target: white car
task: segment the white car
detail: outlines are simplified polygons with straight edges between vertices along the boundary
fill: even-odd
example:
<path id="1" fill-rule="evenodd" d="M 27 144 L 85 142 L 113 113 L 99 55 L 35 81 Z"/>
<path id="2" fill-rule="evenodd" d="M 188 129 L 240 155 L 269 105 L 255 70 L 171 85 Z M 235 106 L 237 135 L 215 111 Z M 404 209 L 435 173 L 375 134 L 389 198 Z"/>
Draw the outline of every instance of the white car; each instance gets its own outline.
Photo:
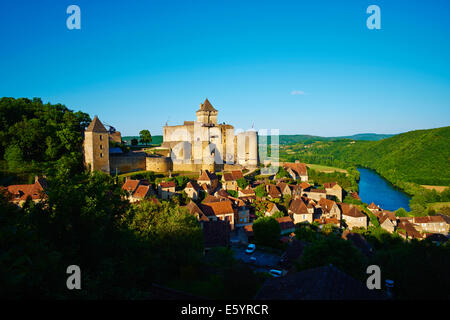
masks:
<path id="1" fill-rule="evenodd" d="M 249 254 L 253 253 L 256 249 L 256 248 L 255 244 L 249 244 L 245 252 L 248 254 Z"/>
<path id="2" fill-rule="evenodd" d="M 281 277 L 283 274 L 283 272 L 279 270 L 278 270 L 273 269 L 269 271 L 269 274 L 273 276 L 274 277 Z"/>

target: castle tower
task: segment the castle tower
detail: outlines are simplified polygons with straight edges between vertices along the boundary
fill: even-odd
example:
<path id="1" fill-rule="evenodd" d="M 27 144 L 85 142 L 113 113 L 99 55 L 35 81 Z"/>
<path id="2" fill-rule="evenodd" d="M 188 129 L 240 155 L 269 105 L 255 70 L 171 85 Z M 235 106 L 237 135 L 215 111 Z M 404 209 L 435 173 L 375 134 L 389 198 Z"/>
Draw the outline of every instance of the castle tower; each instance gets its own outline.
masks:
<path id="1" fill-rule="evenodd" d="M 108 174 L 110 173 L 109 152 L 109 133 L 98 118 L 96 115 L 85 131 L 84 142 L 84 152 L 85 166 L 91 170 L 91 171 L 98 170 L 102 171 Z"/>
<path id="2" fill-rule="evenodd" d="M 207 98 L 204 103 L 200 104 L 200 108 L 196 113 L 198 123 L 199 122 L 207 126 L 212 126 L 217 125 L 217 118 L 218 112 L 210 103 Z"/>
<path id="3" fill-rule="evenodd" d="M 241 165 L 245 167 L 256 167 L 259 161 L 258 156 L 258 133 L 254 130 L 247 130 L 249 131 L 238 133 L 236 136 L 236 162 Z"/>

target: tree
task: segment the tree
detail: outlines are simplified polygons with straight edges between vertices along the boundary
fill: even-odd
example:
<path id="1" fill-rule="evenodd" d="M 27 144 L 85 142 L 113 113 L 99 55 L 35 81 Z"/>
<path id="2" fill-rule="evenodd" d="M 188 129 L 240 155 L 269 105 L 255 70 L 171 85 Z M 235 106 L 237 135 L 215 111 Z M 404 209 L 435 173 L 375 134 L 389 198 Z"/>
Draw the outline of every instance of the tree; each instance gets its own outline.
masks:
<path id="1" fill-rule="evenodd" d="M 244 178 L 239 178 L 237 181 L 237 183 L 239 187 L 239 188 L 244 189 L 249 185 L 248 181 Z"/>
<path id="2" fill-rule="evenodd" d="M 359 250 L 354 247 L 350 241 L 346 241 L 332 233 L 328 236 L 324 236 L 313 242 L 304 249 L 300 265 L 301 270 L 309 269 L 321 266 L 332 264 L 341 270 L 356 278 L 360 279 L 365 276 L 365 268 L 366 262 L 364 257 Z"/>
<path id="3" fill-rule="evenodd" d="M 260 198 L 267 196 L 267 191 L 266 193 L 265 185 L 263 184 L 258 185 L 255 189 L 254 188 L 255 194 L 256 196 Z"/>
<path id="4" fill-rule="evenodd" d="M 257 243 L 264 245 L 271 246 L 277 245 L 280 237 L 281 230 L 280 226 L 277 220 L 271 217 L 261 217 L 256 220 L 253 224 L 254 237 Z"/>
<path id="5" fill-rule="evenodd" d="M 141 130 L 139 134 L 140 136 L 140 142 L 147 145 L 148 143 L 149 145 L 152 141 L 152 138 L 149 130 Z"/>
<path id="6" fill-rule="evenodd" d="M 134 139 L 131 139 L 131 145 L 133 146 L 137 146 L 138 144 L 138 140 L 136 138 L 132 138 Z"/>

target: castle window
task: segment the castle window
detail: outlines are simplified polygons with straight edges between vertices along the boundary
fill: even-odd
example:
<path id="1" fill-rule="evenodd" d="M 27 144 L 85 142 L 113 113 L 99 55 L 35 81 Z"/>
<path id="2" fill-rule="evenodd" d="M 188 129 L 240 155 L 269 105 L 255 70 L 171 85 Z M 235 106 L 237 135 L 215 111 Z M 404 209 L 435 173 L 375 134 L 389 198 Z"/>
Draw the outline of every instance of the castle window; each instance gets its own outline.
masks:
<path id="1" fill-rule="evenodd" d="M 100 149 L 103 149 L 103 147 L 104 146 L 100 145 Z"/>
<path id="2" fill-rule="evenodd" d="M 102 140 L 102 135 L 99 135 L 100 140 Z"/>
<path id="3" fill-rule="evenodd" d="M 103 156 L 103 153 L 100 153 L 100 158 L 104 157 Z"/>

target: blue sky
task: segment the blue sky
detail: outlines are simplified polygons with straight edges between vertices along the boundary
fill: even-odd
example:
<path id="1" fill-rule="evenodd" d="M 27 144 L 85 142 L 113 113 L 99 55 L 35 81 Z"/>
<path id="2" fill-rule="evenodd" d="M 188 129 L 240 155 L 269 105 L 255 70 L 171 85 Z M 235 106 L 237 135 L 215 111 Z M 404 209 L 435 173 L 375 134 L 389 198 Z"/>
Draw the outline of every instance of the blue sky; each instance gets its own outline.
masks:
<path id="1" fill-rule="evenodd" d="M 392 133 L 450 125 L 450 1 L 319 1 L 273 1 L 221 0 L 149 1 L 43 0 L 37 1 L 5 0 L 0 2 L 0 96 L 17 97 L 40 97 L 46 102 L 66 104 L 70 109 L 84 111 L 114 126 L 125 135 L 135 135 L 142 129 L 149 129 L 154 135 L 161 134 L 164 123 L 179 124 L 186 120 L 193 120 L 200 103 L 207 97 L 219 111 L 219 120 L 232 124 L 237 128 L 279 128 L 281 134 L 304 134 L 335 136 L 367 132 Z M 66 26 L 66 7 L 76 3 L 81 9 L 81 30 L 68 30 Z M 381 8 L 381 30 L 369 30 L 366 26 L 366 8 L 373 3 Z"/>

